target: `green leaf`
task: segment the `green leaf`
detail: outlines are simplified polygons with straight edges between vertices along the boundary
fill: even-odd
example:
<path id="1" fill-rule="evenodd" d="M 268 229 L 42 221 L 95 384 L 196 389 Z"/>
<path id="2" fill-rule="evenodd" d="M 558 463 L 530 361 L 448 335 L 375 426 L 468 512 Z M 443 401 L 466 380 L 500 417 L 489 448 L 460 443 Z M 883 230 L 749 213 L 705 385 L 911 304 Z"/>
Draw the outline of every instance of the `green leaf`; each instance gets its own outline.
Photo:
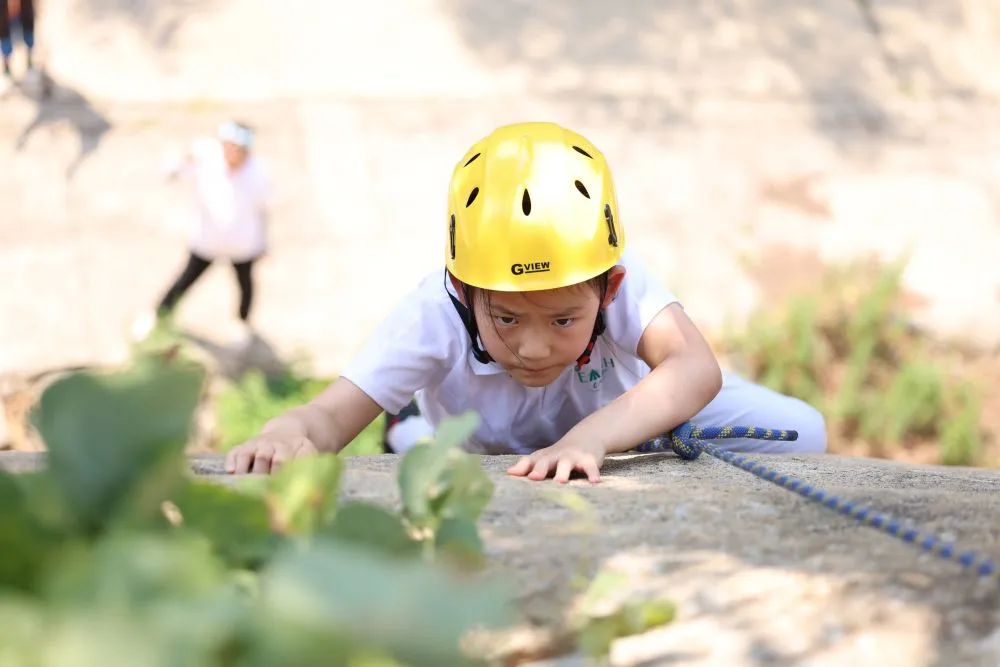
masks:
<path id="1" fill-rule="evenodd" d="M 421 443 L 412 448 L 404 455 L 399 467 L 398 477 L 405 518 L 418 528 L 435 526 L 441 519 L 446 496 L 452 491 L 453 476 L 444 476 L 445 471 L 464 460 L 468 455 L 456 448 L 473 433 L 480 419 L 474 412 L 468 411 L 458 416 L 442 420 L 431 443 Z M 459 482 L 463 484 L 474 481 L 467 471 L 459 473 Z M 470 502 L 476 503 L 482 490 L 469 494 Z"/>
<path id="2" fill-rule="evenodd" d="M 447 459 L 448 465 L 439 477 L 439 486 L 444 493 L 431 501 L 432 512 L 442 519 L 455 518 L 476 521 L 489 504 L 494 493 L 494 484 L 482 467 L 480 458 L 463 452 L 451 451 Z"/>
<path id="3" fill-rule="evenodd" d="M 145 474 L 172 457 L 181 462 L 204 381 L 204 370 L 198 367 L 148 360 L 129 371 L 107 375 L 76 373 L 56 381 L 44 391 L 32 419 L 47 448 L 49 469 L 77 525 L 85 531 L 94 530 L 118 509 L 131 491 L 143 484 Z M 177 474 L 181 476 L 183 468 L 178 465 Z"/>
<path id="4" fill-rule="evenodd" d="M 420 543 L 411 538 L 401 519 L 381 506 L 360 502 L 351 502 L 341 507 L 331 526 L 323 531 L 323 535 L 334 540 L 370 548 L 386 555 L 405 556 L 414 556 L 420 553 Z"/>
<path id="5" fill-rule="evenodd" d="M 629 608 L 633 619 L 629 625 L 633 628 L 635 633 L 642 632 L 654 627 L 665 625 L 673 621 L 676 616 L 677 607 L 675 603 L 669 600 L 655 599 L 633 603 Z"/>
<path id="6" fill-rule="evenodd" d="M 436 532 L 435 545 L 437 552 L 448 561 L 456 565 L 463 570 L 479 570 L 485 566 L 486 560 L 483 551 L 483 544 L 475 521 L 463 518 L 448 518 L 443 521 Z"/>
<path id="7" fill-rule="evenodd" d="M 626 592 L 629 582 L 628 576 L 621 572 L 613 570 L 602 570 L 593 580 L 579 602 L 579 613 L 586 617 L 603 615 L 605 610 L 618 604 L 621 600 L 621 595 Z"/>
<path id="8" fill-rule="evenodd" d="M 270 512 L 272 529 L 281 534 L 306 536 L 314 534 L 321 526 L 329 524 L 336 513 L 340 479 L 343 469 L 343 460 L 334 454 L 320 454 L 291 460 L 284 464 L 268 478 L 266 498 Z"/>
<path id="9" fill-rule="evenodd" d="M 169 598 L 183 599 L 209 594 L 224 579 L 224 565 L 212 555 L 209 540 L 197 535 L 151 536 L 122 534 L 109 536 L 91 545 L 81 543 L 65 551 L 58 568 L 46 582 L 44 597 L 55 603 L 81 608 L 111 604 L 124 608 L 137 608 Z"/>
<path id="10" fill-rule="evenodd" d="M 319 539 L 308 549 L 286 551 L 261 575 L 261 599 L 265 612 L 261 620 L 265 627 L 273 627 L 273 632 L 255 637 L 261 644 L 251 648 L 267 650 L 273 664 L 317 665 L 330 664 L 295 637 L 327 636 L 336 627 L 348 642 L 381 650 L 412 667 L 468 664 L 460 648 L 459 640 L 471 629 L 504 627 L 513 620 L 513 610 L 499 582 L 482 581 L 474 584 L 418 560 L 404 561 L 356 547 Z"/>
<path id="11" fill-rule="evenodd" d="M 38 601 L 25 596 L 5 592 L 0 598 L 0 667 L 11 667 L 34 666 L 40 664 L 40 650 L 46 643 L 46 620 L 43 606 Z"/>
<path id="12" fill-rule="evenodd" d="M 399 466 L 398 477 L 404 515 L 411 524 L 419 528 L 430 526 L 435 522 L 431 509 L 431 502 L 441 494 L 442 489 L 436 487 L 439 478 L 447 466 L 448 462 L 445 456 L 430 444 L 418 444 L 406 452 Z"/>
<path id="13" fill-rule="evenodd" d="M 32 510 L 30 499 L 15 476 L 0 471 L 0 538 L 0 588 L 10 588 L 28 591 L 32 590 L 50 554 L 52 540 L 39 524 Z"/>
<path id="14" fill-rule="evenodd" d="M 578 641 L 581 651 L 593 658 L 601 658 L 607 656 L 614 640 L 618 638 L 617 618 L 611 617 L 609 618 L 598 618 L 589 620 L 583 628 L 578 632 Z"/>
<path id="15" fill-rule="evenodd" d="M 595 578 L 579 601 L 571 619 L 571 624 L 577 631 L 581 649 L 589 655 L 597 658 L 606 656 L 613 641 L 618 638 L 642 633 L 651 628 L 671 622 L 676 615 L 676 606 L 672 601 L 661 599 L 635 599 L 629 587 L 629 577 L 624 573 L 613 570 L 603 570 Z"/>
<path id="16" fill-rule="evenodd" d="M 149 537 L 122 534 L 106 537 L 92 546 L 81 546 L 67 555 L 44 591 L 54 623 L 45 636 L 46 664 L 99 665 L 102 658 L 114 664 L 136 664 L 160 667 L 209 666 L 220 664 L 213 658 L 232 643 L 248 624 L 248 597 L 213 555 L 207 541 L 192 535 Z"/>
<path id="17" fill-rule="evenodd" d="M 614 610 L 604 615 L 587 617 L 581 621 L 578 627 L 578 638 L 582 651 L 593 657 L 602 657 L 607 655 L 614 639 L 641 634 L 652 628 L 664 625 L 672 621 L 676 614 L 676 606 L 672 601 L 654 599 L 653 600 L 627 601 Z"/>
<path id="18" fill-rule="evenodd" d="M 271 557 L 281 542 L 281 538 L 271 530 L 267 507 L 262 499 L 235 491 L 219 484 L 204 482 L 189 482 L 172 500 L 179 513 L 180 525 L 183 529 L 195 531 L 211 541 L 216 554 L 231 567 L 244 568 L 255 568 Z"/>

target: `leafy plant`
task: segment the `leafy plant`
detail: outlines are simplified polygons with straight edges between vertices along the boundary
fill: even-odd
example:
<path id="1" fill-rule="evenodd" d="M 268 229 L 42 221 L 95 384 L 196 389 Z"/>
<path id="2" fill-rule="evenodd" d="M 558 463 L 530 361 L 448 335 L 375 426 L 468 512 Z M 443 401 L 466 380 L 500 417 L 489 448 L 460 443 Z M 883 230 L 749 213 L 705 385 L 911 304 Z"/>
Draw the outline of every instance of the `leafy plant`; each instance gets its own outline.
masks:
<path id="1" fill-rule="evenodd" d="M 24 475 L 0 474 L 0 553 L 0 664 L 81 667 L 107 662 L 144 666 L 257 667 L 267 665 L 460 665 L 475 662 L 461 649 L 460 637 L 477 628 L 502 626 L 510 621 L 510 604 L 498 582 L 456 576 L 449 566 L 452 548 L 481 555 L 475 521 L 489 501 L 492 487 L 475 459 L 456 448 L 476 422 L 471 414 L 441 425 L 442 438 L 415 452 L 434 451 L 436 475 L 419 475 L 413 457 L 403 461 L 399 480 L 407 485 L 403 513 L 367 503 L 337 502 L 344 460 L 334 454 L 294 460 L 271 476 L 249 476 L 229 486 L 189 477 L 183 450 L 204 382 L 204 369 L 173 355 L 151 355 L 122 374 L 80 373 L 62 379 L 46 389 L 33 420 L 50 453 L 46 471 Z"/>
<path id="2" fill-rule="evenodd" d="M 751 319 L 745 332 L 731 337 L 726 347 L 742 370 L 766 386 L 810 403 L 825 414 L 831 433 L 831 442 L 862 441 L 872 455 L 886 455 L 895 448 L 917 446 L 923 443 L 939 443 L 940 461 L 949 464 L 971 464 L 979 460 L 982 442 L 978 398 L 972 385 L 956 383 L 940 362 L 934 362 L 935 343 L 908 324 L 901 281 L 905 263 L 899 262 L 886 267 L 860 263 L 832 270 L 817 291 L 798 295 L 780 309 L 762 310 Z"/>

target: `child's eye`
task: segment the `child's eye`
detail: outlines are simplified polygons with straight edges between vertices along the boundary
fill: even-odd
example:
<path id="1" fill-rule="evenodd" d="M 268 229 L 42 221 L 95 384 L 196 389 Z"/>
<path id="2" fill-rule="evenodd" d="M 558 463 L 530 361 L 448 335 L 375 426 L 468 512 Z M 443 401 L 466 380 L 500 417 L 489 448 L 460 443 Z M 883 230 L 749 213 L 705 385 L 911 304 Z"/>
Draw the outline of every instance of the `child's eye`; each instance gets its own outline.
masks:
<path id="1" fill-rule="evenodd" d="M 569 327 L 574 322 L 574 318 L 561 318 L 554 320 L 557 327 L 564 328 Z"/>
<path id="2" fill-rule="evenodd" d="M 506 316 L 500 315 L 495 317 L 496 321 L 502 325 L 506 326 L 510 326 L 516 323 L 516 319 L 512 316 Z"/>

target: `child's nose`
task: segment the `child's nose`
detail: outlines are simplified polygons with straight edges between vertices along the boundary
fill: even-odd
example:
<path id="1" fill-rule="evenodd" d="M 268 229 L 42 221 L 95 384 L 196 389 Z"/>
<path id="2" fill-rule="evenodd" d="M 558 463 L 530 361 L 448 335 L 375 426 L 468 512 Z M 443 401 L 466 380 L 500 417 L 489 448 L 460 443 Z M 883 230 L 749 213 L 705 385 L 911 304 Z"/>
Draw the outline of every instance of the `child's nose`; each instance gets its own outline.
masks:
<path id="1" fill-rule="evenodd" d="M 518 353 L 521 358 L 527 360 L 538 360 L 548 358 L 550 351 L 550 347 L 545 337 L 540 335 L 527 334 L 521 337 Z"/>

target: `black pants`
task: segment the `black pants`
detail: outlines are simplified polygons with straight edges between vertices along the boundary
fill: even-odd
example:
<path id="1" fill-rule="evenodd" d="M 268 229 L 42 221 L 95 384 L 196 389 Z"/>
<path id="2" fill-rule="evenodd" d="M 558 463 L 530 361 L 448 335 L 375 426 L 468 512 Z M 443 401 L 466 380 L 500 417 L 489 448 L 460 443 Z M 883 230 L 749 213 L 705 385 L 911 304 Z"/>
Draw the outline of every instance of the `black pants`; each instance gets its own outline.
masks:
<path id="1" fill-rule="evenodd" d="M 35 14 L 33 0 L 21 0 L 20 21 L 21 29 L 25 46 L 30 50 L 34 44 Z M 1 9 L 0 14 L 0 50 L 5 58 L 12 53 L 12 40 L 9 11 L 7 0 L 0 0 Z"/>
<path id="2" fill-rule="evenodd" d="M 201 257 L 192 252 L 184 269 L 166 293 L 159 304 L 157 310 L 160 315 L 166 314 L 173 310 L 180 299 L 199 278 L 211 264 L 212 260 Z M 243 262 L 232 262 L 240 291 L 240 298 L 239 315 L 241 320 L 247 321 L 251 308 L 253 296 L 253 282 L 252 277 L 253 259 Z"/>

